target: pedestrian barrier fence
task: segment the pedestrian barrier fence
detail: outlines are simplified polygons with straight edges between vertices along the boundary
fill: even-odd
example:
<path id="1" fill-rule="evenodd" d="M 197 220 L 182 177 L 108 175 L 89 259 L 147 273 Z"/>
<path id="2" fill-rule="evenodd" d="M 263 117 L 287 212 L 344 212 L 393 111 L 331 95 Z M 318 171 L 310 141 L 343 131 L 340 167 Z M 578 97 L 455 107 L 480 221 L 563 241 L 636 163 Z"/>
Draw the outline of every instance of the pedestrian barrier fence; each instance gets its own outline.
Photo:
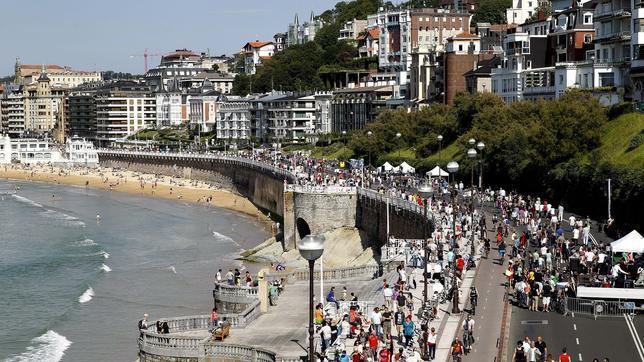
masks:
<path id="1" fill-rule="evenodd" d="M 356 194 L 356 187 L 347 187 L 332 185 L 327 186 L 307 185 L 303 185 L 287 184 L 284 188 L 285 193 L 286 192 L 311 193 L 314 194 Z"/>
<path id="2" fill-rule="evenodd" d="M 334 302 L 327 302 L 324 308 L 325 315 L 329 316 L 335 319 L 338 319 L 346 314 L 348 315 L 351 307 L 357 307 L 358 311 L 363 312 L 366 316 L 376 305 L 374 301 L 338 301 L 337 304 Z"/>
<path id="3" fill-rule="evenodd" d="M 564 315 L 575 315 L 590 316 L 595 319 L 605 317 L 621 317 L 625 314 L 634 314 L 636 309 L 635 303 L 629 302 L 610 300 L 599 300 L 578 298 L 566 297 L 564 300 Z"/>

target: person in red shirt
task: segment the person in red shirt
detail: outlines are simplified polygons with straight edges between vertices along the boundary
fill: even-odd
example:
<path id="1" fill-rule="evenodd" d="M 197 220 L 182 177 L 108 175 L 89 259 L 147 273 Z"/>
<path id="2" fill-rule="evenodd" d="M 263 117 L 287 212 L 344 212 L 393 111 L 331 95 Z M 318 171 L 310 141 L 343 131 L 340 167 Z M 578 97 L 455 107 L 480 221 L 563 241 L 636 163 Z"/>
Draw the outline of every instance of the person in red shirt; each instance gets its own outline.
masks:
<path id="1" fill-rule="evenodd" d="M 379 338 L 377 335 L 375 330 L 372 330 L 370 335 L 369 335 L 367 339 L 369 347 L 370 348 L 369 355 L 374 357 L 375 358 L 377 354 L 376 352 L 377 352 L 379 342 Z"/>
<path id="2" fill-rule="evenodd" d="M 567 352 L 567 348 L 565 347 L 564 347 L 561 354 L 560 354 L 558 362 L 572 362 L 572 358 L 571 357 Z"/>
<path id="3" fill-rule="evenodd" d="M 379 362 L 390 362 L 390 350 L 386 348 L 384 348 L 380 350 L 379 355 L 379 359 L 378 357 Z"/>

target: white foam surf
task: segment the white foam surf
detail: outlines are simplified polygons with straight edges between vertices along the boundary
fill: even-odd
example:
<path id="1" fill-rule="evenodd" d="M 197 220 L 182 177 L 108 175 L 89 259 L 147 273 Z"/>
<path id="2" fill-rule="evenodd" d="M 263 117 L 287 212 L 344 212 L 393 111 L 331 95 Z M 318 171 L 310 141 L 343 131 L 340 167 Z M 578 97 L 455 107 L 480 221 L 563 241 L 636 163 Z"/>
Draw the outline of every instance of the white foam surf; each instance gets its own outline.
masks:
<path id="1" fill-rule="evenodd" d="M 74 242 L 73 245 L 76 246 L 81 247 L 90 246 L 94 246 L 98 244 L 93 240 L 92 239 L 86 238 L 86 239 Z"/>
<path id="2" fill-rule="evenodd" d="M 95 295 L 93 290 L 90 285 L 90 287 L 78 298 L 79 303 L 86 303 L 90 301 L 93 297 Z"/>
<path id="3" fill-rule="evenodd" d="M 22 196 L 15 194 L 10 195 L 16 200 L 23 203 L 36 207 L 43 208 L 43 205 L 40 204 L 34 201 Z"/>
<path id="4" fill-rule="evenodd" d="M 171 266 L 167 268 L 167 270 L 175 274 L 177 273 L 176 270 L 174 266 Z"/>
<path id="5" fill-rule="evenodd" d="M 112 269 L 108 266 L 106 264 L 102 264 L 101 268 L 100 268 L 102 271 L 107 273 L 108 272 L 112 271 Z"/>
<path id="6" fill-rule="evenodd" d="M 75 217 L 62 212 L 57 211 L 53 210 L 47 210 L 41 213 L 45 217 L 57 220 L 62 220 L 66 225 L 73 226 L 85 226 L 84 222 Z"/>
<path id="7" fill-rule="evenodd" d="M 218 240 L 229 242 L 241 247 L 236 241 L 229 237 L 216 231 L 212 231 L 214 237 Z"/>
<path id="8" fill-rule="evenodd" d="M 52 330 L 49 330 L 42 335 L 31 340 L 32 346 L 27 347 L 27 350 L 19 355 L 6 359 L 5 362 L 35 362 L 39 361 L 56 362 L 60 361 L 63 357 L 64 353 L 72 343 L 64 336 L 59 334 Z"/>
<path id="9" fill-rule="evenodd" d="M 110 254 L 104 251 L 102 251 L 101 254 L 103 255 L 104 259 L 109 259 L 110 255 Z"/>

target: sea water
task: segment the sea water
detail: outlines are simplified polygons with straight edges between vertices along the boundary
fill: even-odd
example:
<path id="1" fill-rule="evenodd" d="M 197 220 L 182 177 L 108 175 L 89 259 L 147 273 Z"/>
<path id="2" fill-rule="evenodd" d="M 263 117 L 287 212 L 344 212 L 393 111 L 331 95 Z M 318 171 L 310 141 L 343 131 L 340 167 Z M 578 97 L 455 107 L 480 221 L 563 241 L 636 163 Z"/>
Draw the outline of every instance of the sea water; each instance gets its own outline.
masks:
<path id="1" fill-rule="evenodd" d="M 240 266 L 234 259 L 242 248 L 253 247 L 268 236 L 264 227 L 254 218 L 230 211 L 180 202 L 142 197 L 75 187 L 7 181 L 0 181 L 0 322 L 0 361 L 135 361 L 137 349 L 137 322 L 147 312 L 151 319 L 208 313 L 212 307 L 212 281 L 217 268 L 227 269 Z"/>

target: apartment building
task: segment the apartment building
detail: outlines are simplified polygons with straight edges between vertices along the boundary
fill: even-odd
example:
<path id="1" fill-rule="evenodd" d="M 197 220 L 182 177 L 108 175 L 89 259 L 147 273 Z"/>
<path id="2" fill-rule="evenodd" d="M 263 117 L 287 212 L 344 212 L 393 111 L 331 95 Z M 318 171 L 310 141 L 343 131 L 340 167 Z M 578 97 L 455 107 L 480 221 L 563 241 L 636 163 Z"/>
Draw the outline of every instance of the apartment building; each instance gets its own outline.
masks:
<path id="1" fill-rule="evenodd" d="M 473 34 L 464 32 L 449 38 L 444 56 L 443 78 L 444 80 L 444 97 L 443 102 L 453 106 L 456 93 L 467 91 L 465 74 L 475 69 L 478 63 L 484 60 L 490 59 L 494 56 L 494 52 L 481 51 L 481 45 L 480 36 Z"/>
<path id="2" fill-rule="evenodd" d="M 84 89 L 80 88 L 72 91 L 65 99 L 66 136 L 77 136 L 96 143 L 97 133 L 96 94 L 96 89 Z"/>
<path id="3" fill-rule="evenodd" d="M 529 20 L 536 14 L 536 9 L 539 5 L 538 0 L 512 0 L 512 6 L 506 10 L 506 23 L 511 24 L 522 24 Z"/>
<path id="4" fill-rule="evenodd" d="M 349 41 L 353 41 L 357 40 L 360 35 L 366 32 L 368 22 L 365 18 L 365 20 L 352 19 L 354 20 L 349 21 L 344 24 L 342 29 L 340 30 L 340 34 L 338 38 L 339 41 L 345 40 Z"/>
<path id="5" fill-rule="evenodd" d="M 632 97 L 634 102 L 636 102 L 640 104 L 639 108 L 642 109 L 641 103 L 644 102 L 644 3 L 634 0 L 632 11 L 631 10 L 633 25 L 631 43 L 633 51 L 631 61 L 631 68 L 630 72 L 633 92 Z"/>
<path id="6" fill-rule="evenodd" d="M 632 50 L 632 24 L 633 26 L 632 14 L 633 6 L 630 0 L 597 0 L 595 3 L 594 16 L 595 38 L 595 62 L 610 65 L 613 81 L 608 80 L 609 75 L 604 75 L 604 83 L 608 86 L 614 86 L 623 85 L 627 80 L 630 69 L 630 64 L 633 57 Z"/>
<path id="7" fill-rule="evenodd" d="M 386 72 L 401 72 L 406 74 L 411 64 L 411 32 L 412 28 L 411 19 L 411 13 L 409 9 L 400 9 L 386 10 L 381 8 L 377 14 L 368 16 L 368 28 L 377 28 L 380 36 L 378 47 L 379 52 L 378 57 L 380 69 Z"/>
<path id="8" fill-rule="evenodd" d="M 1 128 L 2 132 L 8 134 L 10 137 L 15 138 L 22 136 L 25 130 L 25 94 L 23 88 L 25 86 L 20 86 L 6 91 L 3 98 L 0 101 Z"/>
<path id="9" fill-rule="evenodd" d="M 112 146 L 143 129 L 156 125 L 156 98 L 152 93 L 150 87 L 137 81 L 127 81 L 121 80 L 104 85 L 96 90 L 96 118 L 97 122 L 96 141 L 101 146 Z"/>
<path id="10" fill-rule="evenodd" d="M 387 84 L 363 84 L 357 87 L 334 90 L 331 102 L 332 122 L 332 132 L 337 133 L 362 129 L 368 124 L 374 121 L 381 112 L 387 108 L 387 102 L 394 97 L 395 89 L 398 86 Z"/>
<path id="11" fill-rule="evenodd" d="M 229 99 L 223 95 L 218 98 L 218 111 L 216 117 L 216 138 L 230 144 L 240 144 L 249 143 L 251 136 L 251 126 L 250 128 L 251 119 L 250 108 L 251 106 L 249 101 L 244 99 Z"/>
<path id="12" fill-rule="evenodd" d="M 462 33 L 470 33 L 470 27 L 471 15 L 467 13 L 451 12 L 443 9 L 425 8 L 414 9 L 411 14 L 411 49 L 422 48 L 426 48 L 432 51 L 443 52 L 447 43 L 448 39 Z"/>
<path id="13" fill-rule="evenodd" d="M 315 92 L 317 93 L 305 95 L 291 94 L 269 98 L 262 100 L 265 111 L 266 111 L 265 124 L 268 137 L 278 142 L 289 141 L 296 143 L 303 142 L 315 142 L 324 129 L 328 129 L 330 122 L 330 108 L 331 92 Z"/>
<path id="14" fill-rule="evenodd" d="M 275 45 L 270 41 L 255 41 L 253 42 L 249 42 L 245 44 L 242 51 L 244 55 L 244 73 L 249 74 L 255 74 L 258 66 L 265 60 L 271 59 L 275 51 Z"/>
<path id="15" fill-rule="evenodd" d="M 25 85 L 37 82 L 41 73 L 46 73 L 50 81 L 51 86 L 56 87 L 60 87 L 71 88 L 76 87 L 84 83 L 97 82 L 103 81 L 100 72 L 91 72 L 87 71 L 73 70 L 68 66 L 62 66 L 54 64 L 22 64 L 20 58 L 17 57 L 14 68 L 14 80 L 16 84 L 21 84 Z"/>

